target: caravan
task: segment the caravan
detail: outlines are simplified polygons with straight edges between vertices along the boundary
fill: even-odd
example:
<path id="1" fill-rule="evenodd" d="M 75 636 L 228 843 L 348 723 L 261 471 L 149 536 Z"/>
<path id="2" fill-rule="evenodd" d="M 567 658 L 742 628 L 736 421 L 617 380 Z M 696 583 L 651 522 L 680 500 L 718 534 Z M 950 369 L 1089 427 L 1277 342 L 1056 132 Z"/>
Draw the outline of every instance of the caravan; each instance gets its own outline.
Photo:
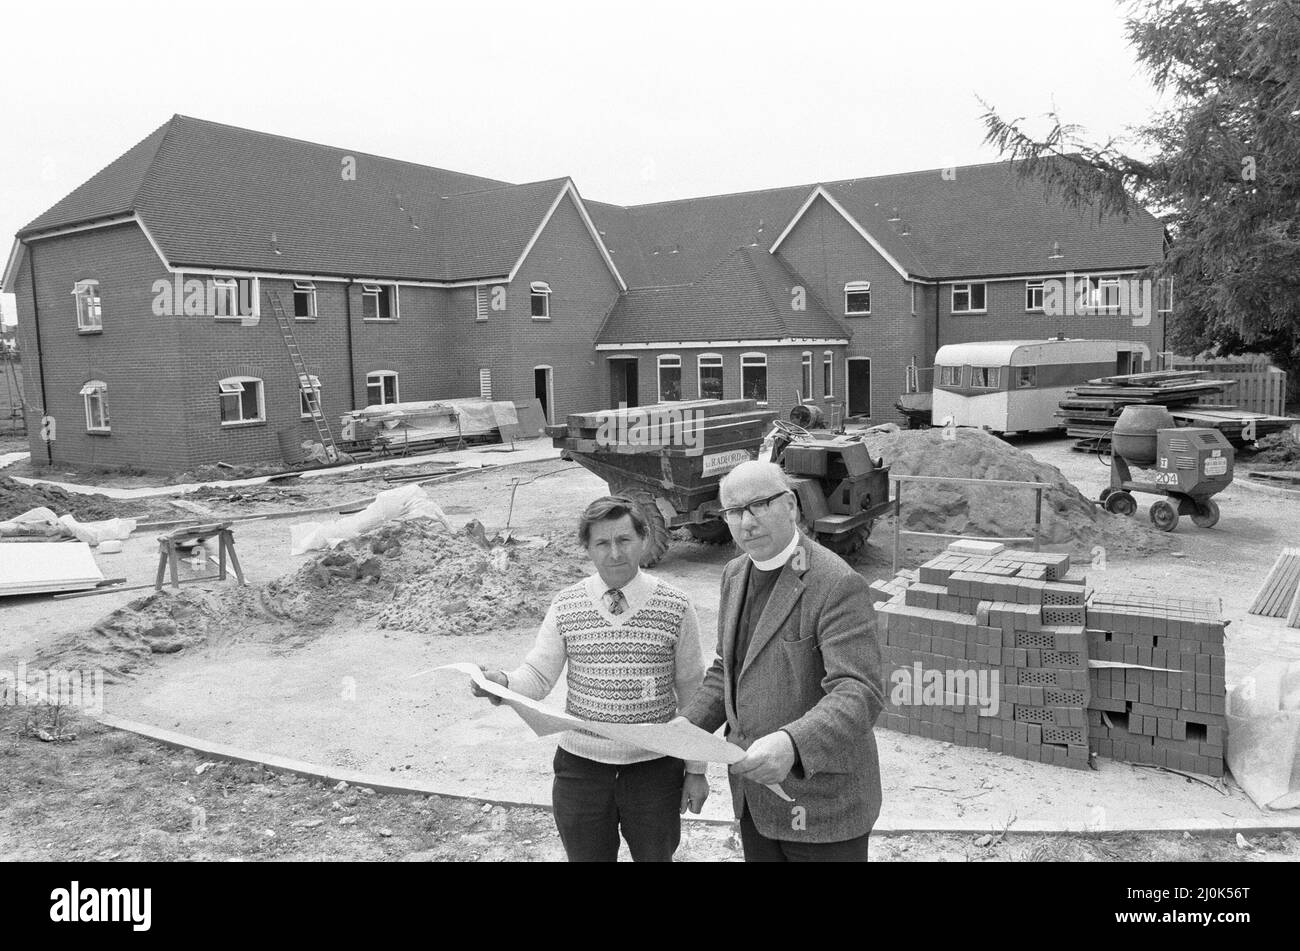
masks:
<path id="1" fill-rule="evenodd" d="M 1069 389 L 1092 379 L 1144 371 L 1150 356 L 1146 345 L 1135 341 L 1060 339 L 996 341 L 953 344 L 941 347 L 935 357 L 932 414 L 933 424 L 977 427 L 1000 433 L 1058 429 L 1063 425 L 1056 415 L 1059 403 Z"/>

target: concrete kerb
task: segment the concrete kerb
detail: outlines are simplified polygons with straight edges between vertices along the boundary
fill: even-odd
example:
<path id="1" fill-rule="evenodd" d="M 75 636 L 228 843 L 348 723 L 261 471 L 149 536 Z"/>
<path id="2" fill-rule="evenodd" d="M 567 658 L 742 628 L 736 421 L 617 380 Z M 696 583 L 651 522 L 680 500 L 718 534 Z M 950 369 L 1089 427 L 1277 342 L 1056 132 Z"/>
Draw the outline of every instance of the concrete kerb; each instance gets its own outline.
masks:
<path id="1" fill-rule="evenodd" d="M 189 750 L 212 759 L 256 765 L 328 783 L 346 782 L 351 786 L 373 789 L 377 793 L 400 795 L 436 796 L 450 800 L 498 805 L 509 808 L 534 808 L 551 811 L 550 803 L 495 799 L 446 790 L 433 783 L 417 782 L 395 783 L 389 779 L 355 770 L 322 766 L 308 762 L 205 740 L 106 714 L 101 714 L 93 718 L 108 728 L 133 734 L 172 748 Z M 1256 820 L 1231 820 L 1225 823 L 1207 819 L 1172 819 L 1146 824 L 1117 824 L 1104 830 L 1093 829 L 1082 823 L 1059 823 L 1041 820 L 1015 821 L 1005 828 L 985 820 L 920 821 L 880 817 L 873 830 L 873 835 L 901 835 L 913 833 L 973 834 L 1004 833 L 1008 836 L 1032 834 L 1066 834 L 1096 837 L 1117 833 L 1182 833 L 1197 834 L 1230 833 L 1257 834 L 1300 829 L 1300 810 L 1290 810 L 1287 815 L 1263 816 Z M 714 826 L 734 826 L 734 820 L 705 818 L 687 814 L 688 822 Z"/>

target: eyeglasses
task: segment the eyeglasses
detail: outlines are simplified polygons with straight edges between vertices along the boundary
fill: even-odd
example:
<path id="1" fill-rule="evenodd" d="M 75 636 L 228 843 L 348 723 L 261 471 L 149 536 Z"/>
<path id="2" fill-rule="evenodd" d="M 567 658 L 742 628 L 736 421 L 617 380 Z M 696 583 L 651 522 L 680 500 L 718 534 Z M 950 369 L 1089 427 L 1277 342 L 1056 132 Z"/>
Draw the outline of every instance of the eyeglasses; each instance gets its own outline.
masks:
<path id="1" fill-rule="evenodd" d="M 720 509 L 719 513 L 727 522 L 736 524 L 742 521 L 744 513 L 748 511 L 753 517 L 758 518 L 767 513 L 772 502 L 787 494 L 788 490 L 783 490 L 770 496 L 752 501 L 744 505 Z"/>

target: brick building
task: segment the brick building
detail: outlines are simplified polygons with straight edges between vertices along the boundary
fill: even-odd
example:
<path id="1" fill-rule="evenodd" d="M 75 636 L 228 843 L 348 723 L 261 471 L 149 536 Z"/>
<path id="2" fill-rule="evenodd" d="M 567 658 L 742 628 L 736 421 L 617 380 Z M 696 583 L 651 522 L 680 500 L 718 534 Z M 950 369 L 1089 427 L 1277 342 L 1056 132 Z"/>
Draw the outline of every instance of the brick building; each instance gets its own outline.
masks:
<path id="1" fill-rule="evenodd" d="M 926 368 L 942 343 L 1055 335 L 1131 339 L 1146 359 L 1162 348 L 1163 316 L 1142 327 L 1119 317 L 1047 317 L 1034 306 L 1034 283 L 1072 273 L 1100 280 L 1134 274 L 1162 259 L 1163 227 L 1143 212 L 1126 221 L 1064 209 L 1002 163 L 623 207 L 583 199 L 569 178 L 518 185 L 176 116 L 19 232 L 3 275 L 3 289 L 16 294 L 28 401 L 57 423 L 52 443 L 33 428 L 33 452 L 40 461 L 178 469 L 216 460 L 238 463 L 279 459 L 281 443 L 315 435 L 277 322 L 261 314 L 270 293 L 288 312 L 327 419 L 373 403 L 489 395 L 495 399 L 539 399 L 553 421 L 575 411 L 675 398 L 755 396 L 784 415 L 799 396 L 833 397 L 870 422 L 895 420 L 908 364 Z"/>

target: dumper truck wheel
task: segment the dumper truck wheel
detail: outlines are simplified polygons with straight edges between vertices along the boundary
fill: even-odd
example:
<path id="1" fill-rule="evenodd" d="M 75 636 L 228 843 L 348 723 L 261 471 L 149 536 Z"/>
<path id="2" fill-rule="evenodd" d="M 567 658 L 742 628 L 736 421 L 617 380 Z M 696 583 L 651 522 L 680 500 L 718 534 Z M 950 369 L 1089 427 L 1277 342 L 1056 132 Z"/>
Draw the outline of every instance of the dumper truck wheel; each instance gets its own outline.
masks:
<path id="1" fill-rule="evenodd" d="M 1216 502 L 1212 500 L 1197 504 L 1196 510 L 1191 516 L 1192 520 L 1197 527 L 1206 528 L 1213 527 L 1219 519 L 1220 511 Z"/>
<path id="2" fill-rule="evenodd" d="M 846 560 L 859 553 L 865 547 L 872 528 L 872 523 L 867 523 L 851 531 L 838 536 L 822 535 L 818 537 L 818 541 L 830 550 Z"/>
<path id="3" fill-rule="evenodd" d="M 711 519 L 702 523 L 696 524 L 689 524 L 687 527 L 692 537 L 697 541 L 707 544 L 723 544 L 730 543 L 733 539 L 727 524 L 722 519 Z"/>
<path id="4" fill-rule="evenodd" d="M 1179 516 L 1176 508 L 1166 500 L 1161 499 L 1152 504 L 1149 511 L 1149 516 L 1152 523 L 1157 529 L 1167 532 L 1172 532 L 1178 524 Z"/>
<path id="5" fill-rule="evenodd" d="M 646 549 L 641 562 L 641 567 L 646 568 L 654 567 L 667 551 L 670 544 L 670 537 L 662 514 L 656 505 L 653 496 L 647 492 L 636 490 L 622 493 L 626 497 L 638 503 L 648 528 Z"/>

